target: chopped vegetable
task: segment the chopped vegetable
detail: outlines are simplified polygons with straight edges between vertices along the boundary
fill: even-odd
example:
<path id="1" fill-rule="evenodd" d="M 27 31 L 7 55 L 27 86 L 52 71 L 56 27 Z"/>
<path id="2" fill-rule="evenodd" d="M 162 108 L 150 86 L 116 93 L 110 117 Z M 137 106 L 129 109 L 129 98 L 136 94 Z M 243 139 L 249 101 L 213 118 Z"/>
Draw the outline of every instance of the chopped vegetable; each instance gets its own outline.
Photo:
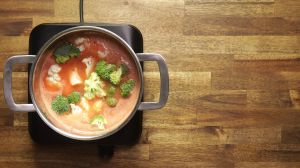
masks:
<path id="1" fill-rule="evenodd" d="M 63 44 L 63 45 L 57 48 L 54 53 L 55 59 L 57 63 L 64 63 L 70 59 L 71 58 L 76 57 L 80 55 L 80 50 L 78 48 L 71 44 Z"/>
<path id="2" fill-rule="evenodd" d="M 105 58 L 109 53 L 109 52 L 105 47 L 105 50 L 103 51 L 97 51 L 98 56 L 101 58 Z"/>
<path id="3" fill-rule="evenodd" d="M 77 37 L 79 38 L 76 38 L 74 42 L 75 42 L 76 45 L 79 45 L 83 43 L 86 39 L 82 37 Z"/>
<path id="4" fill-rule="evenodd" d="M 110 86 L 107 92 L 109 96 L 113 96 L 115 94 L 116 90 L 117 89 L 113 86 Z"/>
<path id="5" fill-rule="evenodd" d="M 93 106 L 93 110 L 95 110 L 97 112 L 101 112 L 102 110 L 103 104 L 102 100 L 96 100 L 98 101 L 94 102 Z"/>
<path id="6" fill-rule="evenodd" d="M 68 111 L 69 111 L 70 108 L 68 100 L 66 97 L 60 95 L 58 96 L 52 101 L 51 106 L 53 110 L 59 114 L 62 114 Z"/>
<path id="7" fill-rule="evenodd" d="M 59 73 L 60 72 L 62 68 L 57 64 L 52 64 L 54 65 L 51 65 L 48 71 L 48 76 L 52 76 Z"/>
<path id="8" fill-rule="evenodd" d="M 106 100 L 107 104 L 111 107 L 115 107 L 117 105 L 118 101 L 116 98 L 112 97 L 107 97 Z"/>
<path id="9" fill-rule="evenodd" d="M 117 67 L 113 64 L 108 64 L 104 61 L 99 61 L 101 62 L 98 62 L 96 66 L 96 70 L 95 70 L 98 75 L 103 79 L 105 80 L 109 80 L 110 79 L 110 75 L 114 70 Z"/>
<path id="10" fill-rule="evenodd" d="M 119 84 L 120 80 L 121 80 L 122 72 L 121 68 L 118 69 L 118 70 L 111 73 L 110 76 L 110 82 L 115 85 Z"/>
<path id="11" fill-rule="evenodd" d="M 105 118 L 101 115 L 96 115 L 90 122 L 90 124 L 95 125 L 97 125 L 99 129 L 105 129 L 105 124 L 107 124 L 107 122 Z"/>
<path id="12" fill-rule="evenodd" d="M 85 97 L 81 97 L 80 104 L 81 106 L 85 111 L 89 111 L 90 107 L 88 102 Z"/>
<path id="13" fill-rule="evenodd" d="M 128 97 L 130 93 L 133 89 L 135 85 L 135 81 L 131 79 L 130 79 L 124 83 L 120 86 L 121 92 L 121 96 L 124 97 Z"/>
<path id="14" fill-rule="evenodd" d="M 76 68 L 71 72 L 70 77 L 70 83 L 72 86 L 77 85 L 82 83 L 82 80 L 77 70 L 77 68 Z"/>
<path id="15" fill-rule="evenodd" d="M 77 115 L 81 114 L 82 112 L 82 108 L 79 106 L 71 103 L 70 105 L 71 107 L 72 114 Z"/>
<path id="16" fill-rule="evenodd" d="M 86 65 L 86 69 L 85 72 L 87 76 L 91 73 L 93 66 L 94 62 L 92 58 L 93 57 L 87 57 L 89 58 L 85 58 L 81 61 Z"/>
<path id="17" fill-rule="evenodd" d="M 125 64 L 121 64 L 118 70 L 114 71 L 110 74 L 110 82 L 115 85 L 118 85 L 121 80 L 121 77 L 127 74 L 128 73 L 128 69 L 126 65 Z"/>
<path id="18" fill-rule="evenodd" d="M 120 67 L 122 72 L 122 76 L 126 75 L 128 72 L 129 71 L 127 66 L 125 65 L 127 64 L 121 64 Z"/>
<path id="19" fill-rule="evenodd" d="M 57 56 L 55 59 L 56 62 L 59 63 L 64 63 L 70 59 L 70 57 L 68 56 Z"/>
<path id="20" fill-rule="evenodd" d="M 98 75 L 94 72 L 92 72 L 90 76 L 87 80 L 86 79 L 84 85 L 85 83 L 84 92 L 85 90 L 84 97 L 89 100 L 90 100 L 96 97 L 102 97 L 106 96 L 106 92 L 103 89 L 104 84 L 103 83 L 100 79 Z"/>
<path id="21" fill-rule="evenodd" d="M 107 91 L 108 98 L 107 96 L 106 101 L 106 103 L 111 107 L 115 107 L 117 105 L 118 101 L 117 99 L 113 97 L 116 91 L 116 88 L 114 86 L 110 86 Z"/>
<path id="22" fill-rule="evenodd" d="M 79 102 L 80 100 L 80 92 L 77 92 L 75 91 L 73 92 L 69 95 L 68 95 L 67 99 L 68 97 L 68 101 L 71 105 L 72 102 L 74 104 Z"/>
<path id="23" fill-rule="evenodd" d="M 60 72 L 62 68 L 57 64 L 53 64 L 53 66 L 52 64 L 48 70 L 48 76 L 46 78 L 47 86 L 51 88 L 55 88 L 55 90 L 59 88 L 61 88 L 62 84 L 61 82 L 61 78 L 59 74 L 59 72 Z"/>

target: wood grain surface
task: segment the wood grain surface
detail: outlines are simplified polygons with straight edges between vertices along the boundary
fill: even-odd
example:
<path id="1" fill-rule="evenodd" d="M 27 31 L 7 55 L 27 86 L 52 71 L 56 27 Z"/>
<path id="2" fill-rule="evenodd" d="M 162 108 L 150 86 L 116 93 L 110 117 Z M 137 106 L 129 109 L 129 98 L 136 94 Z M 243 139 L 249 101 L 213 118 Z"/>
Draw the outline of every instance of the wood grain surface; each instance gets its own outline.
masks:
<path id="1" fill-rule="evenodd" d="M 95 147 L 91 145 L 54 145 L 44 146 L 35 144 L 30 138 L 27 129 L 27 114 L 13 112 L 8 109 L 2 95 L 0 99 L 0 167 L 42 168 L 105 167 L 183 167 L 220 168 L 300 168 L 300 4 L 300 0 L 136 0 L 85 0 L 85 20 L 89 22 L 130 23 L 139 28 L 143 34 L 145 52 L 159 52 L 166 58 L 170 76 L 170 90 L 168 104 L 162 109 L 149 111 L 145 111 L 142 137 L 137 145 L 130 147 L 116 146 L 115 156 L 110 160 L 100 158 Z M 29 35 L 33 27 L 46 22 L 79 22 L 78 0 L 10 0 L 0 2 L 0 64 L 3 68 L 6 59 L 13 55 L 27 54 Z M 150 101 L 157 100 L 159 96 L 159 76 L 157 65 L 148 62 L 145 66 L 145 99 Z M 27 102 L 27 65 L 14 66 L 13 83 L 13 94 L 17 102 Z M 1 72 L 0 86 L 3 86 L 3 72 Z"/>

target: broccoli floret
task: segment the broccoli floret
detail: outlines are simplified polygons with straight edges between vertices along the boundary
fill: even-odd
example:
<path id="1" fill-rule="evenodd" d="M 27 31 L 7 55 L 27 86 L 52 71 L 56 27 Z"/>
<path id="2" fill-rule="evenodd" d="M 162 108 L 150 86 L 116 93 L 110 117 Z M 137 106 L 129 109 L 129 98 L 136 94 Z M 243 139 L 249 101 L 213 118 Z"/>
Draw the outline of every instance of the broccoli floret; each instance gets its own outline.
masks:
<path id="1" fill-rule="evenodd" d="M 117 67 L 113 64 L 108 64 L 104 61 L 103 60 L 99 62 L 98 62 L 96 66 L 96 70 L 95 70 L 98 75 L 103 79 L 105 80 L 109 80 L 110 76 L 110 75 L 114 70 Z"/>
<path id="2" fill-rule="evenodd" d="M 101 115 L 96 115 L 90 122 L 91 125 L 98 125 L 96 126 L 100 129 L 105 129 L 105 124 L 107 124 L 107 122 L 105 118 Z"/>
<path id="3" fill-rule="evenodd" d="M 121 76 L 122 77 L 128 73 L 128 69 L 126 65 L 125 64 L 121 64 L 118 70 L 115 71 L 110 74 L 110 82 L 115 85 L 118 85 L 121 80 Z"/>
<path id="4" fill-rule="evenodd" d="M 80 55 L 80 50 L 78 48 L 71 44 L 65 44 L 61 46 L 56 49 L 54 53 L 55 59 L 57 63 L 65 63 L 67 61 L 71 58 L 76 57 Z"/>
<path id="5" fill-rule="evenodd" d="M 52 101 L 51 106 L 53 110 L 59 114 L 62 114 L 68 111 L 69 111 L 70 107 L 69 108 L 69 103 L 67 98 L 63 96 L 60 95 L 58 96 Z"/>
<path id="6" fill-rule="evenodd" d="M 130 93 L 133 89 L 135 85 L 135 81 L 131 79 L 130 79 L 124 83 L 120 86 L 121 92 L 121 96 L 124 97 L 128 97 Z"/>
<path id="7" fill-rule="evenodd" d="M 119 84 L 120 80 L 121 80 L 122 72 L 121 68 L 118 69 L 118 70 L 111 73 L 110 76 L 110 82 L 115 85 Z"/>
<path id="8" fill-rule="evenodd" d="M 55 61 L 58 63 L 64 63 L 70 59 L 70 57 L 68 56 L 56 56 Z"/>
<path id="9" fill-rule="evenodd" d="M 117 105 L 118 101 L 116 98 L 112 97 L 108 97 L 106 100 L 107 104 L 111 107 L 115 107 Z"/>
<path id="10" fill-rule="evenodd" d="M 90 100 L 96 97 L 95 96 L 99 97 L 103 97 L 106 96 L 106 92 L 103 89 L 104 84 L 103 83 L 100 79 L 96 72 L 92 72 L 88 79 L 83 83 L 85 84 L 84 91 L 85 91 L 84 96 L 86 98 L 89 100 Z"/>
<path id="11" fill-rule="evenodd" d="M 110 86 L 108 90 L 107 91 L 108 95 L 110 96 L 114 96 L 115 92 L 116 92 L 116 88 L 114 86 Z"/>
<path id="12" fill-rule="evenodd" d="M 110 82 L 115 85 L 118 85 L 120 83 L 121 79 L 121 77 L 127 74 L 128 73 L 128 69 L 126 65 L 125 64 L 121 64 L 118 70 L 111 73 L 109 77 L 110 77 Z"/>
<path id="13" fill-rule="evenodd" d="M 79 102 L 80 100 L 80 93 L 75 91 L 73 92 L 69 95 L 68 94 L 68 98 L 67 96 L 69 104 L 73 103 L 74 104 Z"/>
<path id="14" fill-rule="evenodd" d="M 129 71 L 127 66 L 125 65 L 127 64 L 121 64 L 120 67 L 122 72 L 122 76 L 126 75 L 128 72 Z"/>

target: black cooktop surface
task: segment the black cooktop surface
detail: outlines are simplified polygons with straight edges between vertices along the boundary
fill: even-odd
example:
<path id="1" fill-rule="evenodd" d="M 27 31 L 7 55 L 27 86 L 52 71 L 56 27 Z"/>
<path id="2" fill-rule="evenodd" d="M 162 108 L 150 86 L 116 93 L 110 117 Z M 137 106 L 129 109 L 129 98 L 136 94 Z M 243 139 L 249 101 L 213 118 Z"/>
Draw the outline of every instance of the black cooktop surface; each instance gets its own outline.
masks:
<path id="1" fill-rule="evenodd" d="M 70 139 L 63 136 L 59 134 L 54 131 L 44 123 L 36 112 L 28 113 L 28 126 L 29 132 L 31 136 L 34 141 L 40 144 L 50 144 L 73 143 L 95 143 L 102 147 L 110 147 L 114 145 L 130 145 L 135 144 L 139 139 L 141 134 L 142 128 L 143 111 L 137 111 L 133 118 L 122 129 L 110 136 L 103 139 L 87 142 L 83 142 Z M 30 35 L 29 44 L 29 54 L 36 54 L 45 42 L 57 33 L 71 27 L 79 26 L 82 24 L 68 23 L 65 24 L 61 23 L 58 24 L 50 23 L 48 24 L 43 24 L 39 25 L 33 29 Z M 141 32 L 135 27 L 130 25 L 120 24 L 83 24 L 86 25 L 90 25 L 99 27 L 107 29 L 117 34 L 127 42 L 137 54 L 143 52 L 143 40 Z M 31 104 L 31 99 L 29 95 L 29 101 Z M 30 71 L 30 65 L 29 68 Z"/>

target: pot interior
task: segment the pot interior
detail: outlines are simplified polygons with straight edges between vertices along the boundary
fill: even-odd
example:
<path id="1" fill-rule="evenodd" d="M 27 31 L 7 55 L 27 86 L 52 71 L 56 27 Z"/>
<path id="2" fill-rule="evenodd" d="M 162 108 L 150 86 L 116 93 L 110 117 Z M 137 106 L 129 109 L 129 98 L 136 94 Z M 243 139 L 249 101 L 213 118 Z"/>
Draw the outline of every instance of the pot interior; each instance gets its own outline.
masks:
<path id="1" fill-rule="evenodd" d="M 141 67 L 136 56 L 130 47 L 116 35 L 100 28 L 83 26 L 72 28 L 58 34 L 48 41 L 40 50 L 34 63 L 31 72 L 31 96 L 38 113 L 47 125 L 57 132 L 72 139 L 85 140 L 99 139 L 110 135 L 120 129 L 129 121 L 136 111 L 141 99 L 141 93 L 143 81 Z M 104 84 L 105 92 L 112 86 L 116 87 L 116 92 L 113 96 L 109 96 L 106 92 L 106 96 L 98 97 L 88 101 L 88 108 L 84 109 L 82 99 L 85 98 L 85 81 L 90 77 L 91 73 L 95 71 L 96 64 L 101 61 L 105 61 L 109 64 L 113 64 L 116 66 L 115 70 L 116 72 L 122 63 L 126 64 L 129 70 L 128 76 L 122 78 L 120 84 L 114 85 L 99 77 Z M 60 114 L 54 111 L 52 107 L 52 103 L 55 98 L 60 95 L 66 97 L 74 91 L 80 92 L 81 97 L 79 102 L 74 104 L 82 109 L 81 115 L 73 112 L 71 107 L 65 114 Z M 56 63 L 54 53 L 60 45 L 71 44 L 80 49 L 80 55 L 71 59 L 63 64 Z M 59 73 L 61 86 L 53 90 L 48 84 L 49 71 L 50 67 L 55 64 L 59 65 L 61 69 Z M 121 95 L 121 84 L 131 79 L 135 80 L 135 85 L 129 96 L 124 99 Z M 90 123 L 96 115 L 100 115 L 104 117 L 106 121 L 105 127 L 101 129 L 97 126 Z M 81 79 L 81 84 L 70 86 L 70 79 L 74 71 L 78 72 Z M 82 60 L 87 58 L 93 60 L 93 67 L 90 73 L 83 75 L 86 71 L 86 65 Z M 119 101 L 115 107 L 111 107 L 107 105 L 107 98 L 113 97 Z M 95 50 L 92 46 L 96 46 L 102 44 L 102 48 L 100 47 Z M 106 56 L 100 55 L 107 51 Z M 97 101 L 99 106 L 95 105 Z M 101 50 L 99 55 L 98 50 Z"/>

